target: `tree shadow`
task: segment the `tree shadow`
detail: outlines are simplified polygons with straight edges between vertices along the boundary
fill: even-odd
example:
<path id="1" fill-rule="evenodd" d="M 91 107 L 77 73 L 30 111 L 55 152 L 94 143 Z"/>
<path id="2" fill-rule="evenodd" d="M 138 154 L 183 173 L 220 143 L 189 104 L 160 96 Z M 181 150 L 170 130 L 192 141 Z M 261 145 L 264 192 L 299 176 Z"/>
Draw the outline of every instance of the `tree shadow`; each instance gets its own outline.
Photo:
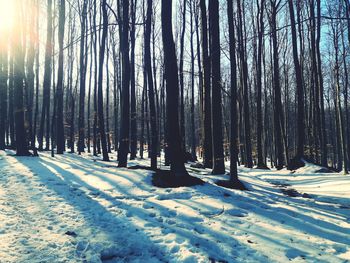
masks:
<path id="1" fill-rule="evenodd" d="M 250 229 L 251 221 L 245 220 L 251 215 L 254 219 L 254 214 L 266 220 L 270 226 L 276 224 L 291 231 L 295 230 L 306 235 L 310 235 L 341 244 L 346 245 L 350 244 L 349 228 L 337 225 L 331 221 L 340 217 L 348 218 L 347 212 L 332 211 L 328 205 L 323 203 L 313 203 L 302 198 L 291 198 L 282 194 L 279 189 L 270 185 L 262 186 L 247 179 L 247 175 L 242 175 L 241 179 L 251 191 L 245 192 L 225 189 L 209 182 L 203 186 L 197 186 L 190 188 L 182 188 L 175 191 L 168 189 L 157 189 L 152 186 L 150 173 L 146 171 L 132 171 L 115 167 L 111 165 L 104 167 L 82 157 L 73 155 L 67 155 L 58 159 L 40 157 L 36 162 L 17 159 L 35 173 L 44 184 L 80 211 L 92 227 L 110 237 L 111 242 L 117 244 L 126 237 L 130 240 L 137 234 L 143 242 L 152 246 L 156 257 L 168 260 L 181 251 L 182 244 L 189 242 L 193 253 L 202 253 L 212 258 L 229 261 L 242 256 L 240 251 L 248 251 L 256 256 L 257 260 L 269 256 L 269 252 L 254 248 L 254 244 L 250 244 L 249 236 L 253 236 L 279 247 L 290 254 L 295 244 L 287 244 L 279 236 L 272 233 L 269 227 L 263 228 L 261 232 L 256 232 L 254 228 Z M 201 211 L 220 211 L 219 203 L 231 209 L 220 214 L 201 214 Z M 226 229 L 225 226 L 244 232 L 248 236 L 240 239 L 235 237 L 236 233 Z M 106 224 L 101 226 L 95 214 L 103 215 L 108 219 Z M 178 244 L 173 246 L 173 250 L 169 252 L 166 240 Z M 320 212 L 322 219 L 314 218 L 308 214 Z M 222 224 L 224 228 L 216 229 L 212 227 L 215 222 Z M 108 186 L 102 189 L 97 184 L 102 182 Z M 307 246 L 311 249 L 314 245 L 311 241 L 307 241 Z M 276 207 L 277 203 L 285 203 L 285 207 Z M 224 244 L 233 244 L 228 251 Z M 213 203 L 208 202 L 208 198 L 218 201 Z M 164 240 L 156 240 L 160 235 Z M 120 232 L 120 225 L 125 228 Z M 67 187 L 71 194 L 67 195 Z M 98 180 L 94 181 L 95 176 Z"/>

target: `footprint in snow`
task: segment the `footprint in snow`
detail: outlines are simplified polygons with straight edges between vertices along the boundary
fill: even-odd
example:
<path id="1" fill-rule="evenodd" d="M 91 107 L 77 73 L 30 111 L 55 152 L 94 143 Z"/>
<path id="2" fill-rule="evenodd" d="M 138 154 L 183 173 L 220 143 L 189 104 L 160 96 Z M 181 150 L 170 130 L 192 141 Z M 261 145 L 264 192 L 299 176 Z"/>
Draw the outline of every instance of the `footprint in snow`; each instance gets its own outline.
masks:
<path id="1" fill-rule="evenodd" d="M 174 217 L 177 216 L 177 212 L 176 211 L 168 210 L 166 214 L 166 216 L 170 217 Z"/>
<path id="2" fill-rule="evenodd" d="M 125 217 L 132 217 L 132 213 L 128 211 L 125 215 L 127 216 Z"/>
<path id="3" fill-rule="evenodd" d="M 153 209 L 154 207 L 152 205 L 145 203 L 142 205 L 142 208 L 147 209 Z"/>
<path id="4" fill-rule="evenodd" d="M 166 220 L 166 223 L 170 225 L 174 225 L 176 223 L 175 220 L 171 219 L 167 219 L 169 220 Z"/>
<path id="5" fill-rule="evenodd" d="M 247 212 L 244 211 L 239 209 L 230 209 L 226 211 L 226 213 L 232 216 L 239 217 L 245 217 L 247 216 Z"/>
<path id="6" fill-rule="evenodd" d="M 156 217 L 156 213 L 152 212 L 148 214 L 149 216 L 153 218 Z"/>
<path id="7" fill-rule="evenodd" d="M 300 250 L 293 248 L 287 250 L 285 256 L 286 254 L 286 257 L 290 259 L 294 259 L 298 257 L 302 257 L 301 258 L 305 259 L 306 256 L 305 255 L 306 253 Z"/>

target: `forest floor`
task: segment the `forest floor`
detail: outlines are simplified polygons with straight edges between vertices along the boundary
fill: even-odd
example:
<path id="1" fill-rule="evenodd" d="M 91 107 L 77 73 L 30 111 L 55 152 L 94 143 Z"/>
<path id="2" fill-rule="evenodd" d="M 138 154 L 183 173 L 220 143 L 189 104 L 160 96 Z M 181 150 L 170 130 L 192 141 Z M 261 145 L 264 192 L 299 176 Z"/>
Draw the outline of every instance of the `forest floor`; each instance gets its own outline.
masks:
<path id="1" fill-rule="evenodd" d="M 189 168 L 192 175 L 199 177 L 206 182 L 203 186 L 161 189 L 152 186 L 152 174 L 148 171 L 117 168 L 116 162 L 105 163 L 88 155 L 80 156 L 73 154 L 51 157 L 49 153 L 41 153 L 39 158 L 29 157 L 15 157 L 10 150 L 0 153 L 0 262 L 151 262 L 350 262 L 350 177 L 335 173 L 319 173 L 320 167 L 309 164 L 293 173 L 289 171 L 259 170 L 239 168 L 239 176 L 250 191 L 229 190 L 215 185 L 214 181 L 228 176 L 211 176 L 209 170 Z M 130 161 L 130 165 L 149 165 L 148 161 Z"/>

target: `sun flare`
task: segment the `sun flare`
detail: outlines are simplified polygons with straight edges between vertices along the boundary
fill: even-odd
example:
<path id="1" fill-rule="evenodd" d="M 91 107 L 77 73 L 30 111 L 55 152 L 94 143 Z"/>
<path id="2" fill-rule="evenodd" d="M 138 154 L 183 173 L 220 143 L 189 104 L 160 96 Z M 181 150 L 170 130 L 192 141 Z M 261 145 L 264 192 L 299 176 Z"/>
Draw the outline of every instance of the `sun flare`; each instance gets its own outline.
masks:
<path id="1" fill-rule="evenodd" d="M 14 5 L 14 1 L 2 0 L 0 0 L 0 31 L 3 32 L 9 31 L 13 28 L 14 24 L 15 9 Z"/>

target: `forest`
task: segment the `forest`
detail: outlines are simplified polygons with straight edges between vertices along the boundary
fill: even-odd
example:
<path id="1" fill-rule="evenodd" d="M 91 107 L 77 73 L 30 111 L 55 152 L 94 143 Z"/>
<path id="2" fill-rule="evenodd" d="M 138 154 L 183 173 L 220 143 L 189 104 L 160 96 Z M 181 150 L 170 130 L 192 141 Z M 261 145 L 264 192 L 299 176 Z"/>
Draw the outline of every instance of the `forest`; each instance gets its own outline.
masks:
<path id="1" fill-rule="evenodd" d="M 0 234 L 9 245 L 0 245 L 0 262 L 58 262 L 287 262 L 350 262 L 350 257 L 350 180 L 348 176 L 350 166 L 350 0 L 90 0 L 0 0 L 0 222 Z M 272 242 L 266 233 L 274 228 L 279 229 L 273 236 L 278 241 Z M 55 219 L 61 230 L 54 229 L 48 218 Z M 30 230 L 34 219 L 40 227 L 37 232 Z M 311 241 L 318 244 L 312 249 Z"/>

